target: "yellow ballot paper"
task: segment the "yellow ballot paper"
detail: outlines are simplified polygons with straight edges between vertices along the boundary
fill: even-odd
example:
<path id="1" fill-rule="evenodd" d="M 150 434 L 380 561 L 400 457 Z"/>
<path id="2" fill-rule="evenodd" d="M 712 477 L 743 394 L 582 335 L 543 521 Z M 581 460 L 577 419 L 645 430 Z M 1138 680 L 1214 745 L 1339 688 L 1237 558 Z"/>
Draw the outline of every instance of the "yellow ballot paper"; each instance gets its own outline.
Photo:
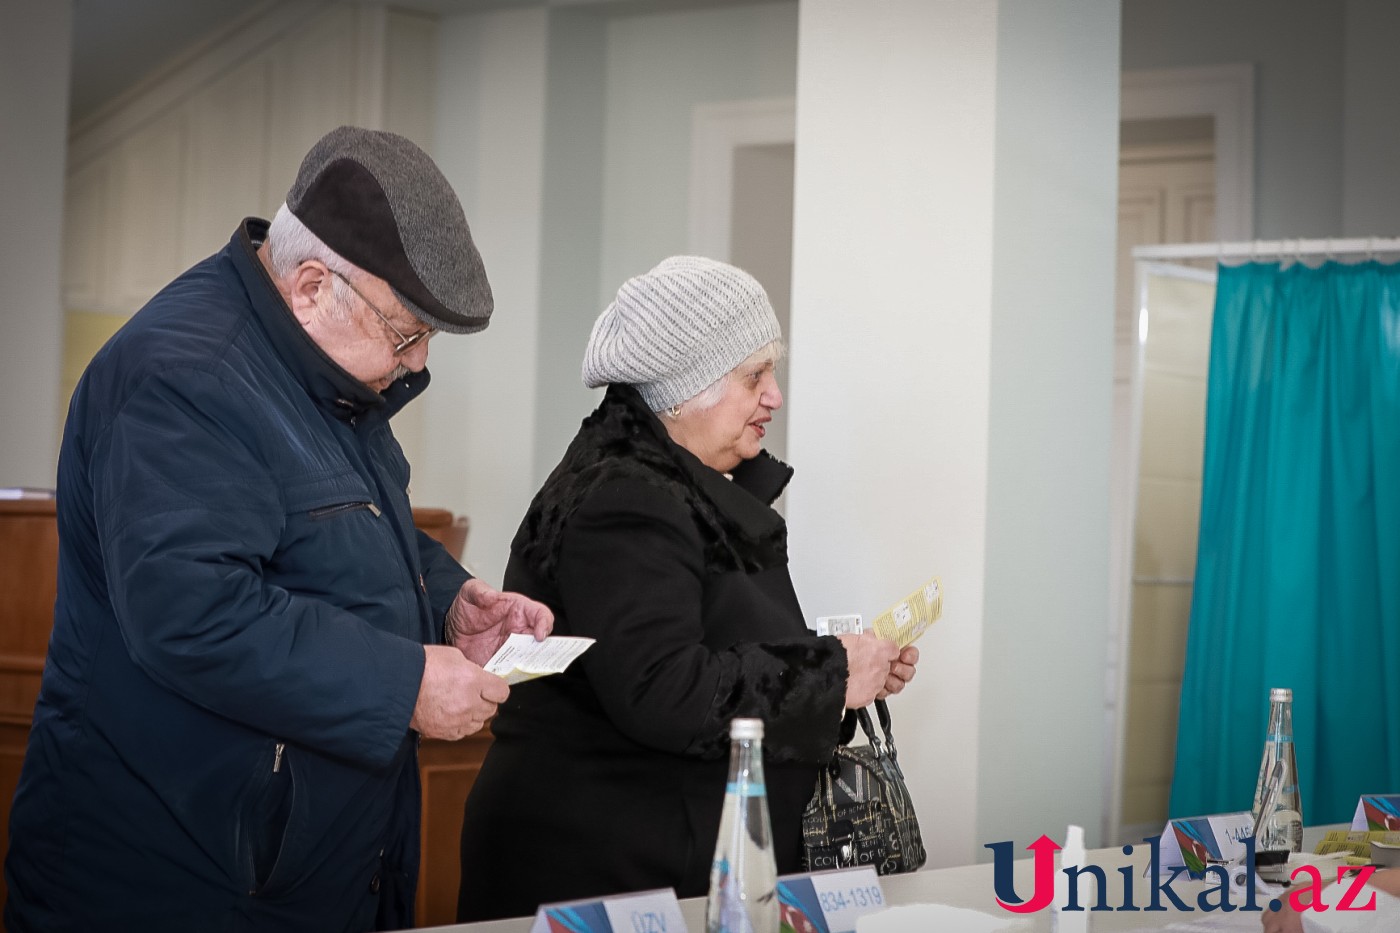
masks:
<path id="1" fill-rule="evenodd" d="M 546 675 L 562 672 L 596 640 L 591 638 L 566 636 L 551 636 L 539 642 L 530 634 L 511 634 L 484 667 L 487 672 L 500 676 L 512 685 Z"/>
<path id="2" fill-rule="evenodd" d="M 942 609 L 942 592 L 940 578 L 934 577 L 876 618 L 870 628 L 881 637 L 895 641 L 901 649 L 913 643 L 935 622 L 940 618 Z"/>

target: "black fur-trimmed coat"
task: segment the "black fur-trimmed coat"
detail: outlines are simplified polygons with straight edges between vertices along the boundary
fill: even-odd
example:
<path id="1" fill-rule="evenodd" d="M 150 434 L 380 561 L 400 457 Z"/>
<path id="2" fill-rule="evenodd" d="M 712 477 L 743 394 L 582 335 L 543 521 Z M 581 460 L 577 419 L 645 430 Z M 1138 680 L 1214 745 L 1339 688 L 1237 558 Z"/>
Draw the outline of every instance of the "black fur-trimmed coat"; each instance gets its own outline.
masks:
<path id="1" fill-rule="evenodd" d="M 669 886 L 681 897 L 705 894 L 718 828 L 728 762 L 728 722 L 739 715 L 763 718 L 766 781 L 779 873 L 801 871 L 800 817 L 813 789 L 817 765 L 829 759 L 836 743 L 845 693 L 846 657 L 838 639 L 809 634 L 788 575 L 785 522 L 769 505 L 785 487 L 792 470 L 765 453 L 734 470 L 732 482 L 677 445 L 632 387 L 612 386 L 533 501 L 514 540 L 504 585 L 548 604 L 556 615 L 555 634 L 588 636 L 598 640 L 567 672 L 516 686 L 492 725 L 496 739 L 465 808 L 459 919 L 474 920 L 533 913 L 539 904 Z"/>

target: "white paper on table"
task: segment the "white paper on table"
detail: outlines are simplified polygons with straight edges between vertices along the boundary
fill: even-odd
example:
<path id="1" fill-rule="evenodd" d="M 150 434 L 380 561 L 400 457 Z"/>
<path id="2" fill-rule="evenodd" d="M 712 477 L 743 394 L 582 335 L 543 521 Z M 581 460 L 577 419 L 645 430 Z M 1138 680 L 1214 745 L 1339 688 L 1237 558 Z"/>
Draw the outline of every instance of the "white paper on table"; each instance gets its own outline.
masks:
<path id="1" fill-rule="evenodd" d="M 562 672 L 596 640 L 590 638 L 569 636 L 551 636 L 539 642 L 531 634 L 511 634 L 484 667 L 486 671 L 502 677 L 511 685 L 542 676 Z"/>
<path id="2" fill-rule="evenodd" d="M 1259 912 L 1246 912 L 1237 911 L 1230 913 L 1214 913 L 1204 914 L 1195 920 L 1173 922 L 1162 928 L 1162 933 L 1260 933 L 1262 926 Z"/>
<path id="3" fill-rule="evenodd" d="M 939 904 L 915 904 L 894 907 L 858 918 L 855 933 L 927 933 L 940 930 L 955 931 L 959 933 L 1017 933 L 1030 930 L 1032 926 L 1028 919 L 1018 918 L 1011 920 L 975 910 Z"/>

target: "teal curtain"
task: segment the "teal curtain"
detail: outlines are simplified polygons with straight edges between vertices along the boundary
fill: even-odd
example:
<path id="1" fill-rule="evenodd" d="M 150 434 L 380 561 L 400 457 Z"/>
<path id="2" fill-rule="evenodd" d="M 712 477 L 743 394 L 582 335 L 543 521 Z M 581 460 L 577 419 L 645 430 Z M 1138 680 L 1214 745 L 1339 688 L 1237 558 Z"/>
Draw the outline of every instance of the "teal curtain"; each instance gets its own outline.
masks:
<path id="1" fill-rule="evenodd" d="M 1361 793 L 1400 793 L 1400 265 L 1328 263 L 1319 268 L 1260 263 L 1220 268 L 1212 329 L 1198 550 L 1169 814 L 1175 818 L 1249 809 L 1262 753 L 1270 687 L 1293 689 L 1293 721 L 1305 823 L 1349 822 Z"/>

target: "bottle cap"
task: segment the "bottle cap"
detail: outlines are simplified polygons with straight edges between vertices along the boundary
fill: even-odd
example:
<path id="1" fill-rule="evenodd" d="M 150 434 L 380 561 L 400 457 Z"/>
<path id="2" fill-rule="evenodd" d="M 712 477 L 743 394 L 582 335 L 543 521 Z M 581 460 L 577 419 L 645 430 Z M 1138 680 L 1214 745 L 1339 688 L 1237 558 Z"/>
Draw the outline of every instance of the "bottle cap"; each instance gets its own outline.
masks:
<path id="1" fill-rule="evenodd" d="M 1291 702 L 1292 698 L 1292 690 L 1289 688 L 1272 688 L 1270 692 L 1270 702 L 1279 701 Z"/>
<path id="2" fill-rule="evenodd" d="M 763 739 L 764 725 L 762 719 L 752 718 L 736 718 L 731 721 L 730 732 L 731 739 Z"/>

